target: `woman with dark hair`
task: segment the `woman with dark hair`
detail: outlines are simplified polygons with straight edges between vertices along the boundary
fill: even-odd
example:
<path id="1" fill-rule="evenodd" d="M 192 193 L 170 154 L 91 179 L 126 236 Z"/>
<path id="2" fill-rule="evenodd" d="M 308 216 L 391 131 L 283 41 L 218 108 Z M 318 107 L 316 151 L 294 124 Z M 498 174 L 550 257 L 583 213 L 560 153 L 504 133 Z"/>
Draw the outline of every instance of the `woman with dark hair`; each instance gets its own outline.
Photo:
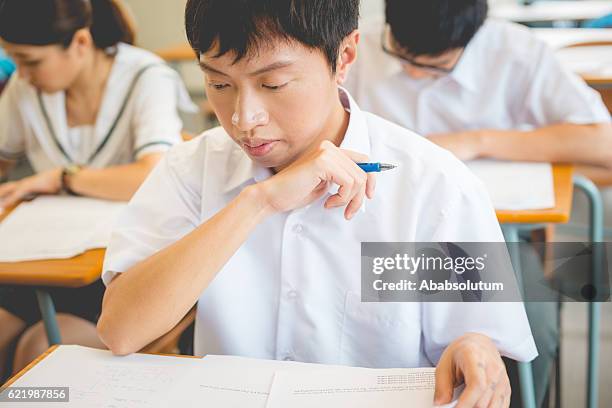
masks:
<path id="1" fill-rule="evenodd" d="M 115 0 L 0 0 L 0 45 L 16 63 L 18 71 L 9 81 L 0 99 L 0 176 L 4 175 L 21 155 L 27 156 L 36 174 L 16 182 L 0 184 L 0 207 L 8 207 L 33 194 L 69 194 L 124 201 L 129 200 L 165 151 L 181 140 L 182 124 L 178 114 L 178 109 L 191 110 L 193 106 L 178 75 L 154 54 L 132 46 L 134 39 L 133 25 L 122 4 Z M 20 368 L 47 347 L 46 340 L 33 294 L 20 288 L 0 298 L 0 361 L 19 334 L 30 325 L 17 344 L 14 369 Z M 59 313 L 58 320 L 64 342 L 103 347 L 96 335 L 94 324 L 99 314 L 103 285 L 97 283 L 79 290 L 57 290 L 52 293 Z"/>

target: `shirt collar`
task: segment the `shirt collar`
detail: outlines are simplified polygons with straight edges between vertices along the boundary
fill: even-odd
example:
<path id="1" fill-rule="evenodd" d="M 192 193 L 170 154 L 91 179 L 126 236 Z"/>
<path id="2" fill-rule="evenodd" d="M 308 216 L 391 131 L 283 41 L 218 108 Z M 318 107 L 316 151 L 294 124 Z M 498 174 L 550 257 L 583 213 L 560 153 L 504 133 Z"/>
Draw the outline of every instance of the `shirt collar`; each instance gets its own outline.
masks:
<path id="1" fill-rule="evenodd" d="M 371 148 L 366 120 L 364 114 L 360 109 L 348 91 L 343 88 L 339 87 L 338 91 L 340 100 L 346 111 L 350 113 L 349 123 L 343 141 L 340 146 L 341 149 L 349 150 L 361 153 L 365 155 L 370 155 Z M 258 183 L 272 176 L 273 174 L 272 170 L 257 164 L 249 158 L 243 150 L 238 147 L 233 150 L 228 165 L 228 169 L 235 169 L 229 173 L 224 188 L 225 193 L 252 182 Z"/>
<path id="2" fill-rule="evenodd" d="M 477 92 L 482 79 L 479 68 L 484 56 L 479 56 L 480 33 L 480 29 L 465 48 L 457 65 L 454 70 L 450 73 L 450 77 L 456 81 L 461 86 L 471 92 Z"/>

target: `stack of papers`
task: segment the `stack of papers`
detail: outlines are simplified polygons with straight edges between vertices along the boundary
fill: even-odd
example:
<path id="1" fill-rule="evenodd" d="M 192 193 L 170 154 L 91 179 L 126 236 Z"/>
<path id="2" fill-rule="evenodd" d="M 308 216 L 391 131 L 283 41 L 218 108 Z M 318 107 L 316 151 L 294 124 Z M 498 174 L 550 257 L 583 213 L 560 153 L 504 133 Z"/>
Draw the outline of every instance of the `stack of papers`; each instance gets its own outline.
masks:
<path id="1" fill-rule="evenodd" d="M 91 249 L 106 247 L 110 240 L 112 228 L 119 213 L 127 204 L 123 203 L 78 197 L 42 196 L 30 202 L 20 204 L 5 220 L 0 223 L 0 262 L 13 262 L 50 259 L 59 259 L 70 258 Z"/>
<path id="2" fill-rule="evenodd" d="M 387 408 L 403 407 L 432 408 L 434 388 L 434 368 L 400 369 L 371 369 L 264 360 L 225 356 L 208 356 L 202 359 L 147 355 L 113 356 L 110 352 L 77 346 L 61 346 L 15 382 L 11 387 L 69 387 L 70 407 L 111 407 L 115 408 L 162 407 L 181 407 L 250 408 L 349 407 L 353 408 L 380 406 Z M 20 403 L 21 407 L 41 407 L 40 403 Z"/>
<path id="3" fill-rule="evenodd" d="M 490 160 L 476 160 L 466 163 L 468 167 L 484 184 L 496 210 L 536 210 L 552 208 L 555 206 L 554 183 L 551 163 L 523 162 L 513 162 Z"/>

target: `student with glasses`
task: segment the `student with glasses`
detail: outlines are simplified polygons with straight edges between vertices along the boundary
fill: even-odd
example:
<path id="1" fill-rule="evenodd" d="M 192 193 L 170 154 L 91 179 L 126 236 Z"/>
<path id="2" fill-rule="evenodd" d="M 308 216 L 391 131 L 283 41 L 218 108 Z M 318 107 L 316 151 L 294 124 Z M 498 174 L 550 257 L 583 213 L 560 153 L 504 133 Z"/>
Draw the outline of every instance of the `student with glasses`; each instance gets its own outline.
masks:
<path id="1" fill-rule="evenodd" d="M 485 157 L 509 160 L 565 162 L 612 168 L 612 132 L 609 113 L 599 95 L 574 74 L 561 65 L 550 48 L 523 26 L 487 18 L 487 4 L 485 0 L 420 0 L 414 1 L 386 0 L 386 21 L 370 21 L 363 25 L 359 51 L 360 57 L 347 79 L 346 86 L 364 108 L 426 136 L 432 141 L 449 150 L 463 160 Z"/>
<path id="2" fill-rule="evenodd" d="M 359 51 L 360 57 L 353 66 L 345 84 L 363 108 L 425 136 L 463 160 L 490 158 L 510 160 L 581 163 L 612 169 L 612 133 L 609 114 L 598 94 L 558 62 L 552 50 L 522 26 L 487 18 L 487 0 L 386 0 L 386 21 L 369 21 L 362 29 Z M 533 362 L 537 399 L 541 405 L 548 383 L 548 374 L 558 346 L 557 309 L 555 304 L 526 304 L 540 356 Z"/>

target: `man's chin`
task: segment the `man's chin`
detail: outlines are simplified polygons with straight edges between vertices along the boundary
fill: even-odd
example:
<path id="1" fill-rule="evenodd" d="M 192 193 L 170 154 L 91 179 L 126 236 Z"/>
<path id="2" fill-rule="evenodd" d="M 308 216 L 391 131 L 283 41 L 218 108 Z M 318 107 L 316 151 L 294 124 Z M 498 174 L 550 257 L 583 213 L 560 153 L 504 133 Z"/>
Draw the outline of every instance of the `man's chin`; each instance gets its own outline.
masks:
<path id="1" fill-rule="evenodd" d="M 290 165 L 295 161 L 290 158 L 284 157 L 280 157 L 277 155 L 270 155 L 266 157 L 250 157 L 253 162 L 259 166 L 271 169 L 275 172 L 280 171 Z"/>

